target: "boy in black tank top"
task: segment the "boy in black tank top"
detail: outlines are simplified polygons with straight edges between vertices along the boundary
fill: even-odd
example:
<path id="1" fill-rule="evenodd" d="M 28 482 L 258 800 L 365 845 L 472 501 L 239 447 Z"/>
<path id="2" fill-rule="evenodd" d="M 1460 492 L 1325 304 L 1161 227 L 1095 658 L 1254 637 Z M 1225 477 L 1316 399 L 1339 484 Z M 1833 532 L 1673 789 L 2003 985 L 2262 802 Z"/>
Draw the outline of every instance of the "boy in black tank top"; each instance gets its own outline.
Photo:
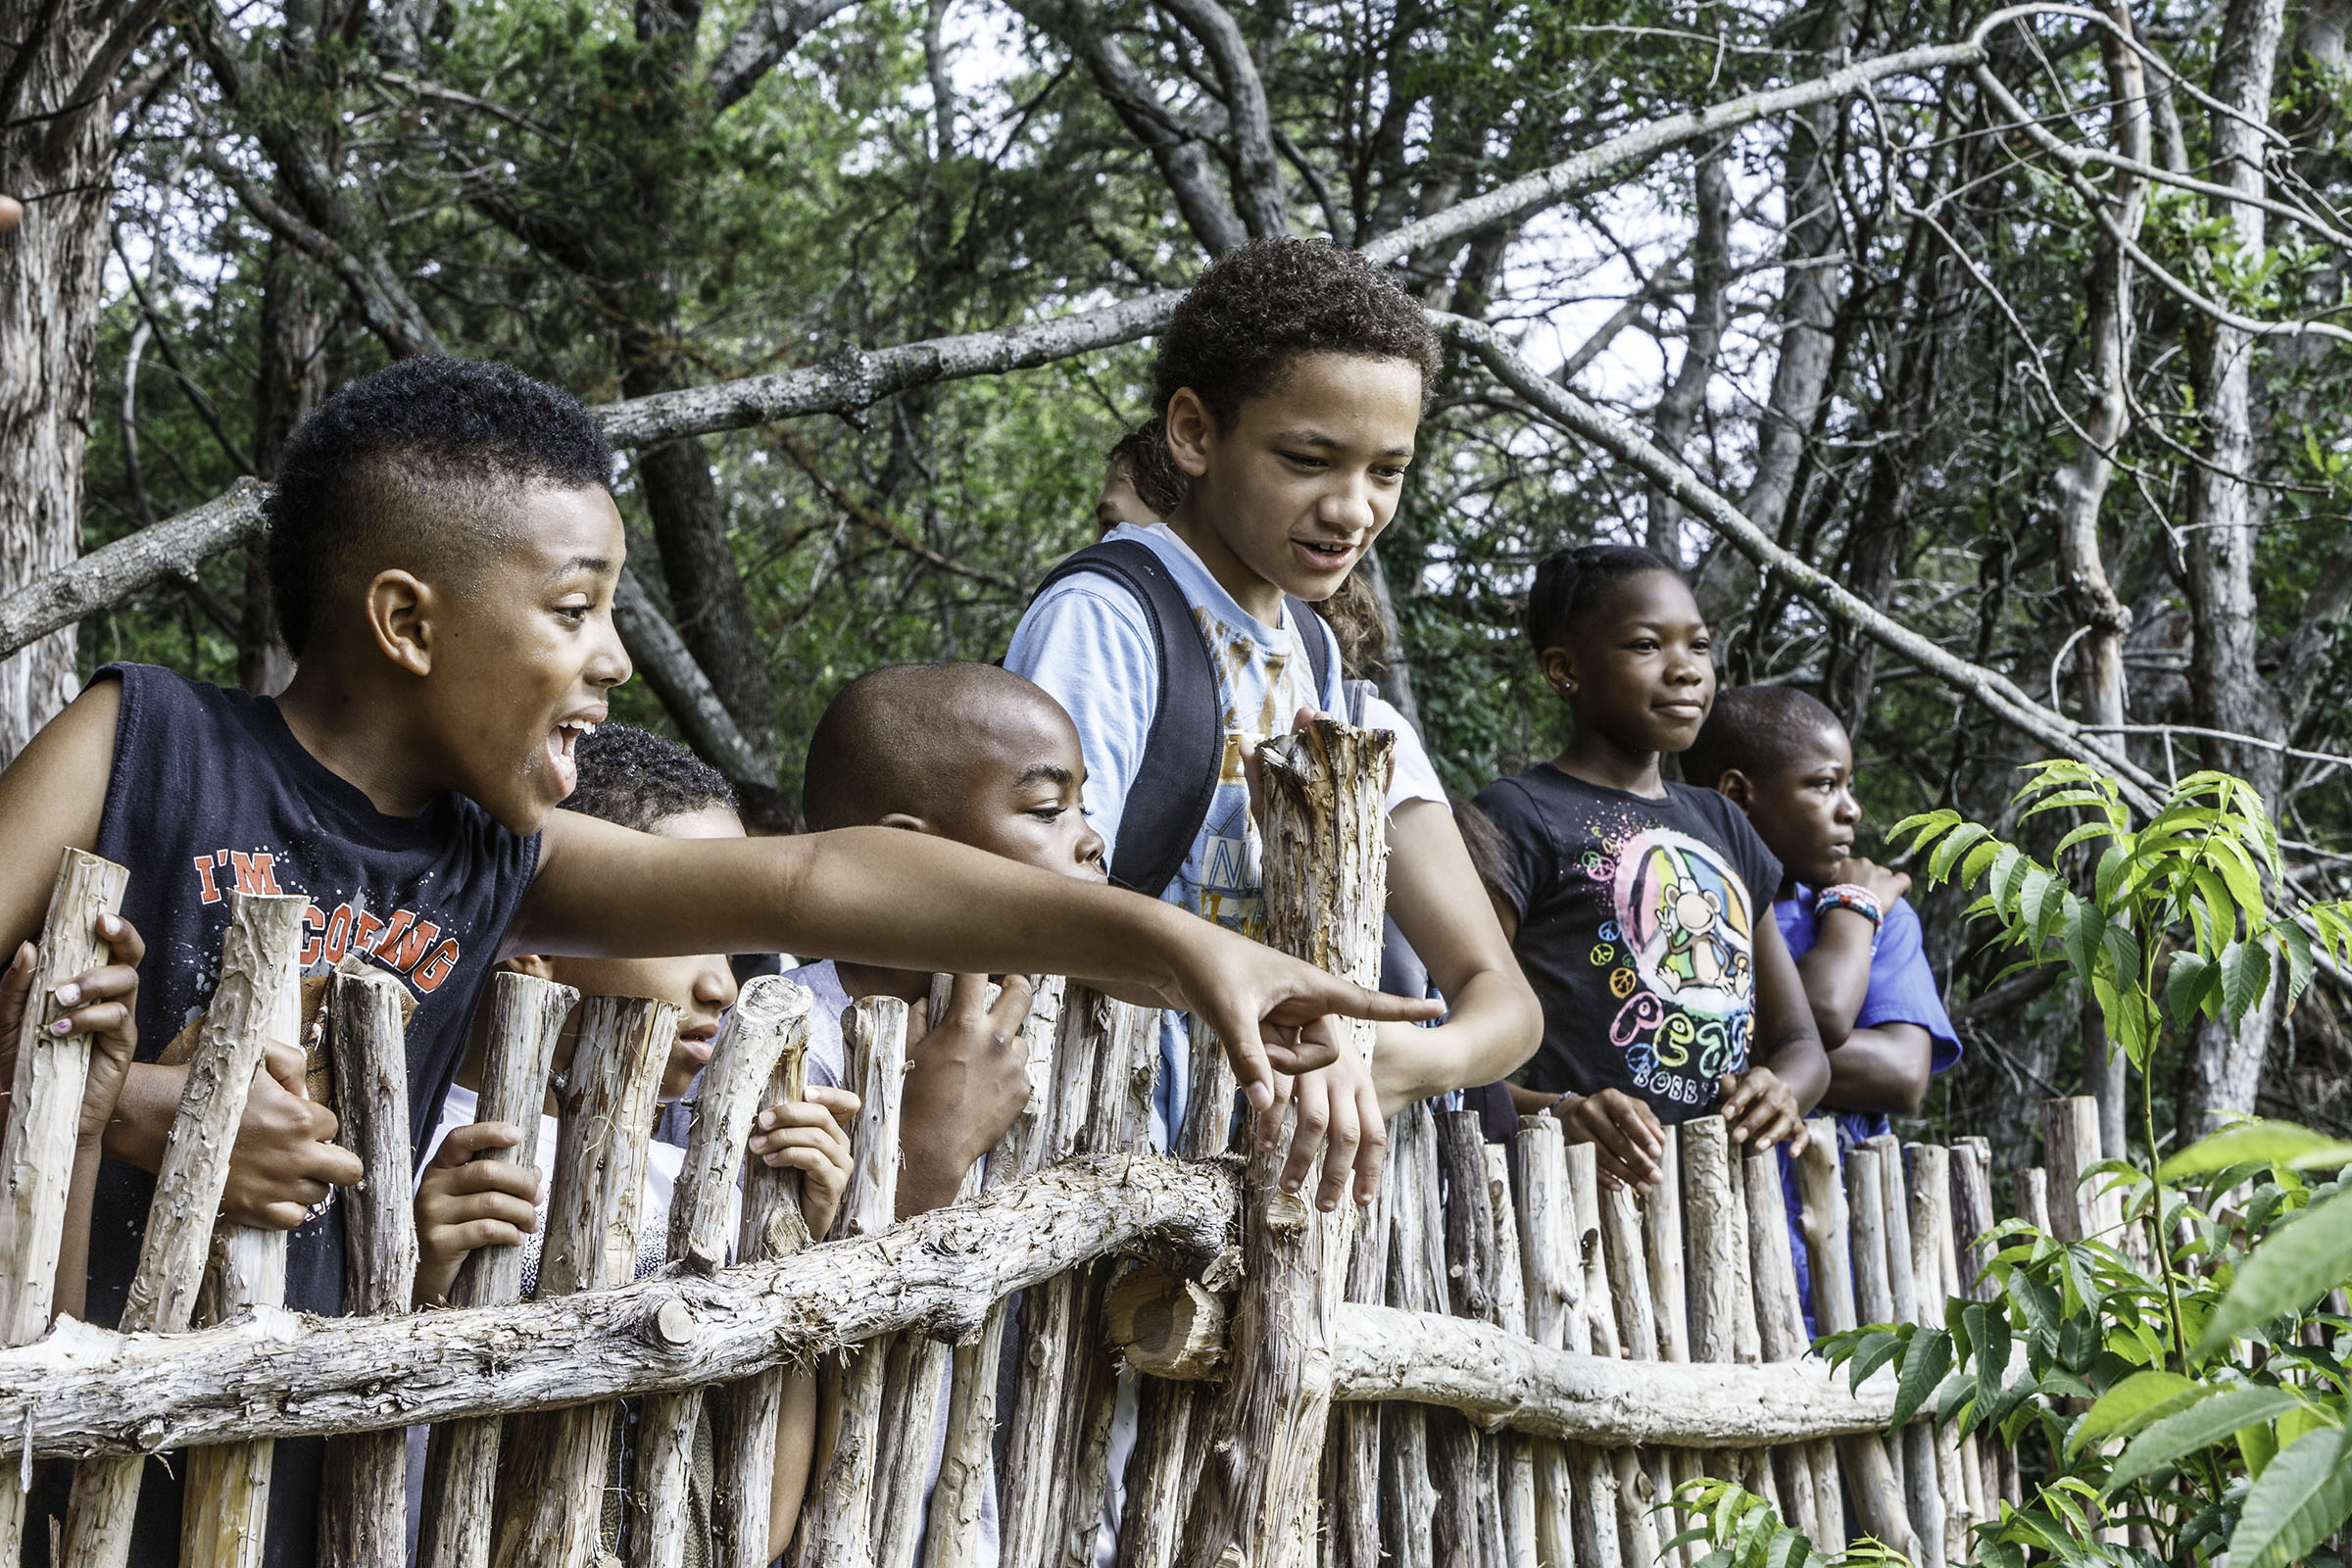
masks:
<path id="1" fill-rule="evenodd" d="M 1206 1014 L 1254 1101 L 1270 1100 L 1269 1076 L 1333 1060 L 1325 1014 L 1412 1021 L 1432 1007 L 1365 991 L 1150 900 L 1018 866 L 944 840 L 881 829 L 723 844 L 660 839 L 556 809 L 576 782 L 570 751 L 631 670 L 612 619 L 626 539 L 606 484 L 612 457 L 593 418 L 571 399 L 503 367 L 428 359 L 401 363 L 341 390 L 296 433 L 269 510 L 271 589 L 299 672 L 277 700 L 220 691 L 163 670 L 111 666 L 0 774 L 0 944 L 36 933 L 58 855 L 68 844 L 111 855 L 132 871 L 124 911 L 149 940 L 138 1008 L 142 1057 L 125 1083 L 91 1232 L 91 1318 L 113 1323 L 137 1251 L 148 1182 L 185 1072 L 151 1060 L 210 997 L 230 888 L 309 896 L 308 963 L 322 968 L 348 954 L 400 976 L 417 1006 L 408 1033 L 413 1128 L 431 1129 L 475 997 L 502 954 L 613 956 L 778 950 L 927 971 L 1066 973 L 1143 1003 Z M 358 1169 L 328 1145 L 333 1117 L 297 1094 L 302 1071 L 280 1054 L 242 1124 L 227 1206 L 239 1217 L 290 1228 L 289 1302 L 328 1312 L 341 1303 L 340 1211 L 324 1198 Z M 302 1565 L 314 1557 L 318 1444 L 278 1443 L 267 1561 Z M 175 1562 L 177 1501 L 166 1471 L 151 1466 L 134 1562 Z M 41 1560 L 47 1530 L 35 1523 L 28 1561 Z"/>

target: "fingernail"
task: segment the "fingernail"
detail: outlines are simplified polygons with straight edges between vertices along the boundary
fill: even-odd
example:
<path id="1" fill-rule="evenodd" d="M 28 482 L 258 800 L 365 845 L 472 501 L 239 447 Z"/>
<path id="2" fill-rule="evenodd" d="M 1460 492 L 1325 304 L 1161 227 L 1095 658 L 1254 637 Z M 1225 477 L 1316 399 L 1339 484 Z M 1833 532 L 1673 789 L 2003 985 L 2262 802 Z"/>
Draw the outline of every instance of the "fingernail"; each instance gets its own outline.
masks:
<path id="1" fill-rule="evenodd" d="M 71 1020 L 64 1018 L 60 1018 L 49 1024 L 49 1029 L 52 1034 L 58 1036 L 65 1036 L 71 1032 Z"/>
<path id="2" fill-rule="evenodd" d="M 1253 1082 L 1248 1088 L 1245 1095 L 1252 1107 L 1261 1111 L 1270 1108 L 1272 1102 L 1272 1093 L 1270 1087 L 1261 1082 Z"/>
<path id="3" fill-rule="evenodd" d="M 55 1000 L 58 1005 L 68 1007 L 75 1006 L 81 998 L 78 985 L 69 983 L 58 987 L 54 993 Z"/>

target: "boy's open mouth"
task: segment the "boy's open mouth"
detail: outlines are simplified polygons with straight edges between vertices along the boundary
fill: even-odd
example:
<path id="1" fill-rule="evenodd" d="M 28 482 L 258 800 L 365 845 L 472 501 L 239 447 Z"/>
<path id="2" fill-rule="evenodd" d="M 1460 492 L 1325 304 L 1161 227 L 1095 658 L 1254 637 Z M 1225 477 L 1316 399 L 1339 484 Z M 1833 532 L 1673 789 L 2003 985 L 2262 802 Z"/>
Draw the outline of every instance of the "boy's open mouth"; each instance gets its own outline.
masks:
<path id="1" fill-rule="evenodd" d="M 1357 547 L 1353 542 L 1294 539 L 1292 543 L 1301 562 L 1311 569 L 1322 571 L 1342 569 L 1351 564 Z"/>
<path id="2" fill-rule="evenodd" d="M 563 796 L 567 797 L 577 788 L 578 772 L 574 750 L 579 740 L 594 732 L 598 725 L 592 721 L 578 720 L 560 723 L 551 730 L 546 745 L 552 774 L 561 786 Z"/>

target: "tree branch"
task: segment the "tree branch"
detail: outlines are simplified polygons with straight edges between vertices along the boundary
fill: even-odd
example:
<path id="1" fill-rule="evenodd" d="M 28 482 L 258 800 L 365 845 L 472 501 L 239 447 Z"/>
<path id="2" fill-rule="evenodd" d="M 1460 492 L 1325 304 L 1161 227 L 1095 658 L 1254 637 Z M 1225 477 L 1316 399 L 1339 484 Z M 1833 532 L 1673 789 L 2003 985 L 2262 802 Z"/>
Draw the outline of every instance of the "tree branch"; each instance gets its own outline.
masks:
<path id="1" fill-rule="evenodd" d="M 1158 0 L 1206 48 L 1222 91 L 1228 119 L 1236 201 L 1247 228 L 1254 238 L 1289 234 L 1288 205 L 1264 84 L 1247 43 L 1230 12 L 1215 0 Z"/>
<path id="2" fill-rule="evenodd" d="M 67 566 L 42 576 L 0 601 L 0 646 L 10 653 L 168 578 L 189 578 L 211 557 L 258 540 L 264 531 L 260 508 L 268 488 L 250 477 L 241 478 L 220 497 L 84 556 Z"/>
<path id="3" fill-rule="evenodd" d="M 751 16 L 715 56 L 707 78 L 716 111 L 722 112 L 740 100 L 811 30 L 854 4 L 857 0 L 760 0 Z"/>

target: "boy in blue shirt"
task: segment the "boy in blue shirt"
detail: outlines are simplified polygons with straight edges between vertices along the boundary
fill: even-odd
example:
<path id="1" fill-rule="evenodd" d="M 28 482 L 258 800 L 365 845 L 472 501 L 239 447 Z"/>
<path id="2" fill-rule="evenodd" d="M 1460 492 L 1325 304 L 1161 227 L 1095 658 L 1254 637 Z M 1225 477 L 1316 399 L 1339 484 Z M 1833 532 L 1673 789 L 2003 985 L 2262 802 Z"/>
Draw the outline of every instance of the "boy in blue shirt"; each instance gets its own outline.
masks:
<path id="1" fill-rule="evenodd" d="M 1339 655 L 1330 628 L 1308 607 L 1336 594 L 1396 511 L 1439 350 L 1420 308 L 1386 270 L 1334 244 L 1284 239 L 1253 242 L 1227 254 L 1203 272 L 1159 338 L 1152 374 L 1164 447 L 1183 476 L 1183 494 L 1163 521 L 1110 527 L 1104 544 L 1055 574 L 1016 628 L 1004 664 L 1055 697 L 1078 727 L 1088 771 L 1085 798 L 1113 877 L 1246 936 L 1262 935 L 1260 845 L 1245 766 L 1262 741 L 1290 732 L 1301 711 L 1345 712 Z M 1390 790 L 1390 911 L 1448 1005 L 1441 1028 L 1381 1030 L 1369 1068 L 1349 1051 L 1330 1068 L 1298 1077 L 1298 1129 L 1282 1181 L 1298 1192 L 1327 1133 L 1317 1202 L 1328 1210 L 1342 1199 L 1352 1166 L 1358 1201 L 1369 1200 L 1381 1166 L 1383 1114 L 1416 1098 L 1507 1075 L 1539 1043 L 1542 1019 L 1442 799 L 1404 798 Z M 1182 656 L 1198 661 L 1203 641 L 1213 669 L 1218 749 L 1198 779 L 1179 780 L 1189 808 L 1168 856 L 1144 867 L 1133 852 L 1148 836 L 1145 784 L 1168 755 L 1157 723 Z M 1168 1139 L 1184 1122 L 1190 1050 L 1178 1019 L 1163 1025 L 1163 1063 L 1153 1119 L 1155 1140 Z M 1164 618 L 1137 588 L 1086 563 L 1108 546 L 1182 596 Z"/>
<path id="2" fill-rule="evenodd" d="M 1925 1099 L 1931 1077 L 1956 1064 L 1962 1049 L 1924 954 L 1919 918 L 1904 897 L 1911 879 L 1852 854 L 1861 810 L 1853 793 L 1854 765 L 1850 740 L 1833 712 L 1814 698 L 1786 686 L 1752 686 L 1723 690 L 1682 764 L 1687 782 L 1714 788 L 1740 807 L 1787 872 L 1772 910 L 1797 967 L 1832 1068 L 1823 1106 L 1836 1112 L 1842 1146 L 1890 1131 L 1889 1114 L 1914 1114 Z"/>

